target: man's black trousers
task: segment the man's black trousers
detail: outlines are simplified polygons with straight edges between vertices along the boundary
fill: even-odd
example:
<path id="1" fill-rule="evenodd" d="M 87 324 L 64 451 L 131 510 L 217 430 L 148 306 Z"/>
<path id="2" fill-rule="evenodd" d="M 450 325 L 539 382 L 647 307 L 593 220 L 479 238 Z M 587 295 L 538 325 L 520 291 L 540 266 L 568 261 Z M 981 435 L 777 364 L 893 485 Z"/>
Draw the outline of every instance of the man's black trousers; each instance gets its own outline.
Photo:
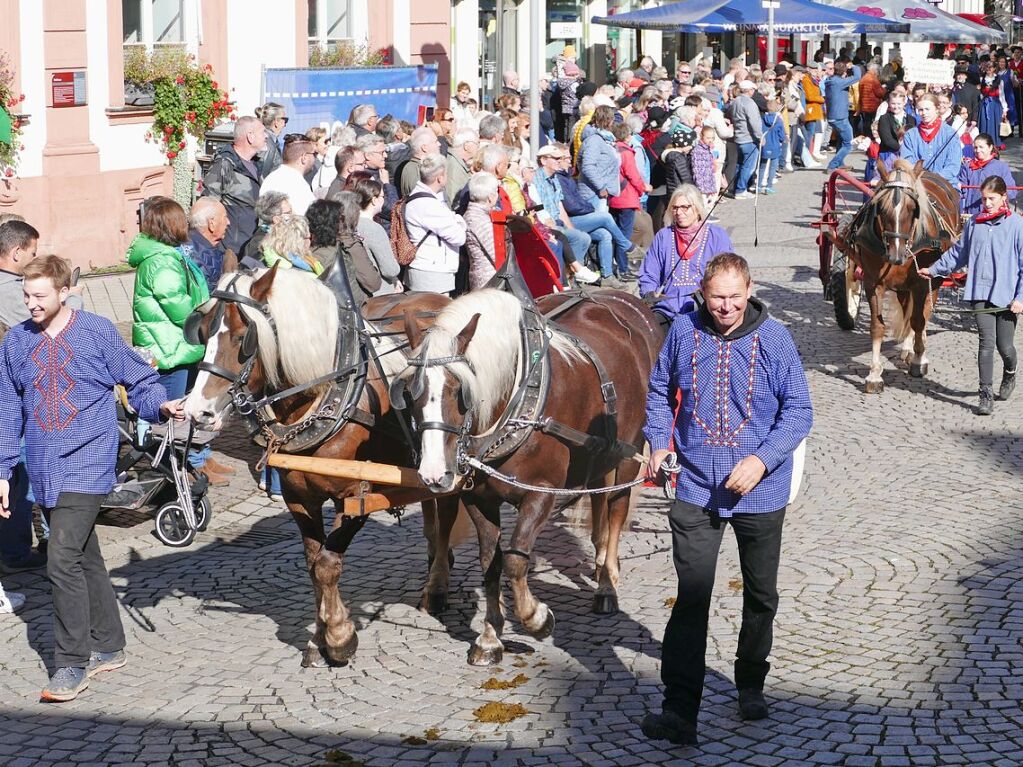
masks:
<path id="1" fill-rule="evenodd" d="M 61 492 L 55 507 L 46 511 L 50 526 L 47 572 L 52 585 L 54 612 L 54 667 L 86 667 L 91 652 L 113 652 L 124 648 L 125 638 L 115 594 L 101 553 L 95 525 L 103 495 Z"/>
<path id="2" fill-rule="evenodd" d="M 662 680 L 665 686 L 664 710 L 673 712 L 695 724 L 698 715 L 704 682 L 708 620 L 718 554 L 725 525 L 731 525 L 737 540 L 743 583 L 743 612 L 734 672 L 737 689 L 762 689 L 770 667 L 767 659 L 772 647 L 774 618 L 778 606 L 777 577 L 785 509 L 759 514 L 739 514 L 727 519 L 684 501 L 674 501 L 669 512 L 673 541 L 673 557 L 678 579 L 678 593 L 665 633 L 662 649 Z"/>

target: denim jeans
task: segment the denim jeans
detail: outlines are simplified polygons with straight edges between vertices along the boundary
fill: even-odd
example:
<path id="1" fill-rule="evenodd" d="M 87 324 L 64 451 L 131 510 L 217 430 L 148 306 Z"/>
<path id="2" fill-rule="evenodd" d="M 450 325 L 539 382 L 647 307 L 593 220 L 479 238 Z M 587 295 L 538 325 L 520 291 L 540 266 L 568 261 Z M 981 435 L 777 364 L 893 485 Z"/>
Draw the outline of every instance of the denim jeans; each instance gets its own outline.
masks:
<path id="1" fill-rule="evenodd" d="M 10 478 L 10 518 L 0 521 L 0 556 L 4 563 L 13 565 L 31 555 L 33 506 L 32 494 L 28 476 L 24 462 L 15 465 Z"/>
<path id="2" fill-rule="evenodd" d="M 673 536 L 673 558 L 678 581 L 677 597 L 667 624 L 663 641 L 661 677 L 665 687 L 663 708 L 695 723 L 698 715 L 704 682 L 708 622 L 717 560 L 725 526 L 731 526 L 737 539 L 743 586 L 742 619 L 734 668 L 737 689 L 762 689 L 770 667 L 767 660 L 773 645 L 773 623 L 779 600 L 777 581 L 785 508 L 768 513 L 738 514 L 726 520 L 709 511 L 683 501 L 675 501 L 669 509 L 669 521 Z"/>
<path id="3" fill-rule="evenodd" d="M 569 247 L 572 253 L 572 258 L 567 261 L 577 261 L 582 264 L 585 262 L 586 256 L 592 241 L 590 235 L 578 228 L 558 227 L 557 231 L 561 233 L 566 239 Z"/>
<path id="4" fill-rule="evenodd" d="M 778 159 L 764 158 L 760 165 L 758 184 L 760 190 L 773 189 L 774 174 L 778 171 Z"/>
<path id="5" fill-rule="evenodd" d="M 853 130 L 848 118 L 841 118 L 828 121 L 832 129 L 840 136 L 841 144 L 835 156 L 828 165 L 828 170 L 833 170 L 839 167 L 852 148 Z"/>
<path id="6" fill-rule="evenodd" d="M 612 209 L 612 215 L 625 237 L 631 241 L 634 230 L 637 209 L 621 208 Z M 620 275 L 629 271 L 629 266 L 628 259 L 623 251 L 616 250 L 615 258 L 618 274 Z"/>
<path id="7" fill-rule="evenodd" d="M 578 229 L 589 234 L 592 240 L 596 243 L 598 260 L 602 277 L 611 276 L 613 269 L 613 247 L 620 249 L 624 255 L 632 246 L 631 241 L 626 237 L 608 212 L 597 211 L 593 213 L 570 217 L 572 224 Z"/>
<path id="8" fill-rule="evenodd" d="M 262 478 L 266 488 L 267 493 L 273 495 L 281 495 L 281 491 L 280 472 L 275 468 L 267 465 L 263 470 Z"/>
<path id="9" fill-rule="evenodd" d="M 749 186 L 752 178 L 755 171 L 758 157 L 758 148 L 757 144 L 753 142 L 737 144 L 739 155 L 738 161 L 739 165 L 739 170 L 736 176 L 736 182 L 733 189 L 735 193 L 745 192 Z"/>

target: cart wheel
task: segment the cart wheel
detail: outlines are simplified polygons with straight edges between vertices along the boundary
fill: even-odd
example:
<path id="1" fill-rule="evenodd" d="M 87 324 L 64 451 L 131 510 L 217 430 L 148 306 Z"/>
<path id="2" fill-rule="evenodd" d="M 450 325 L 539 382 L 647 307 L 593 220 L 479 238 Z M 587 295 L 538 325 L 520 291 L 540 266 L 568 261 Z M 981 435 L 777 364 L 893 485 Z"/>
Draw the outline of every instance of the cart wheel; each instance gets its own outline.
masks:
<path id="1" fill-rule="evenodd" d="M 862 299 L 862 283 L 855 279 L 855 263 L 850 259 L 845 259 L 845 269 L 833 271 L 831 277 L 831 292 L 836 320 L 839 327 L 844 330 L 852 330 L 856 327 L 857 319 Z"/>
<path id="2" fill-rule="evenodd" d="M 189 545 L 195 537 L 195 531 L 191 530 L 185 519 L 181 506 L 176 501 L 164 505 L 157 511 L 154 534 L 164 544 L 171 547 L 184 547 Z"/>
<path id="3" fill-rule="evenodd" d="M 210 523 L 212 516 L 212 504 L 207 495 L 203 495 L 200 499 L 193 504 L 197 526 L 197 531 L 201 532 L 206 530 Z"/>

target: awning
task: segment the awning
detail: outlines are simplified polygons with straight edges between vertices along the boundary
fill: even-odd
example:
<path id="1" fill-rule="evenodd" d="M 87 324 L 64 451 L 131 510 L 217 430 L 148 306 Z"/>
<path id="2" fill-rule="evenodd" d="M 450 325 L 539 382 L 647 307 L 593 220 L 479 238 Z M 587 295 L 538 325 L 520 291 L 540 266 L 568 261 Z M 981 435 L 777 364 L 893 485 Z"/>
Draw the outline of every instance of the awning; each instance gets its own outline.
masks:
<path id="1" fill-rule="evenodd" d="M 723 3 L 718 0 L 688 0 L 659 7 L 602 17 L 596 16 L 591 19 L 593 23 L 625 28 L 648 29 L 693 33 L 708 32 L 756 32 L 765 35 L 768 31 L 768 11 L 761 6 L 761 0 L 729 0 Z M 861 15 L 844 9 L 804 0 L 781 0 L 779 8 L 775 10 L 775 33 L 779 35 L 798 34 L 820 35 L 825 34 L 855 34 L 906 33 L 910 28 L 908 23 Z"/>
<path id="2" fill-rule="evenodd" d="M 980 25 L 941 10 L 925 0 L 822 0 L 831 6 L 882 19 L 907 22 L 912 26 L 909 35 L 894 36 L 890 38 L 909 42 L 962 43 L 991 43 L 1005 41 L 1005 35 L 1000 31 Z"/>

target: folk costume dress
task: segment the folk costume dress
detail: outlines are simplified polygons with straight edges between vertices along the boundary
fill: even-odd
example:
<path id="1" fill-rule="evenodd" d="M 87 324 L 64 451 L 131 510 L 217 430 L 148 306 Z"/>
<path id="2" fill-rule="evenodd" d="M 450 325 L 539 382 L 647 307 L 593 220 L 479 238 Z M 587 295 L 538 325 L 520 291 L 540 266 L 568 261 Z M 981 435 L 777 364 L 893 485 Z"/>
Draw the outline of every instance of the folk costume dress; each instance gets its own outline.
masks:
<path id="1" fill-rule="evenodd" d="M 791 491 L 794 452 L 811 429 L 813 417 L 809 389 L 798 351 L 788 329 L 769 316 L 762 303 L 751 297 L 742 325 L 726 337 L 719 334 L 706 307 L 676 318 L 651 375 L 647 401 L 645 433 L 652 451 L 674 447 L 682 467 L 677 483 L 676 498 L 726 518 L 738 513 L 768 513 L 786 507 Z M 724 486 L 737 462 L 753 454 L 765 463 L 768 472 L 752 491 L 742 497 Z M 680 393 L 680 406 L 673 422 L 676 392 Z"/>
<path id="2" fill-rule="evenodd" d="M 117 383 L 126 386 L 130 403 L 143 419 L 152 422 L 161 421 L 160 406 L 168 397 L 158 382 L 158 373 L 123 341 L 109 320 L 82 310 L 74 310 L 65 328 L 53 338 L 28 319 L 8 331 L 0 348 L 0 478 L 7 478 L 20 459 L 20 439 L 24 428 L 29 478 L 37 501 L 46 508 L 54 508 L 61 492 L 107 495 L 114 485 L 119 436 L 113 388 Z"/>
<path id="3" fill-rule="evenodd" d="M 959 189 L 959 180 L 958 176 L 962 162 L 963 148 L 956 130 L 939 119 L 933 124 L 928 126 L 921 123 L 911 130 L 906 131 L 903 137 L 899 157 L 913 164 L 920 160 L 924 162 L 924 169 L 942 176 L 955 188 Z"/>
<path id="4" fill-rule="evenodd" d="M 998 176 L 1003 179 L 1007 187 L 1007 196 L 1010 201 L 1015 200 L 1018 190 L 1011 188 L 1016 185 L 1010 168 L 1005 162 L 993 157 L 986 161 L 981 161 L 975 158 L 964 161 L 960 171 L 959 179 L 963 187 L 961 197 L 961 211 L 970 214 L 976 214 L 981 213 L 983 209 L 979 187 L 988 178 L 992 176 Z"/>
<path id="5" fill-rule="evenodd" d="M 991 136 L 997 145 L 1002 143 L 1000 136 L 1000 127 L 1003 115 L 1007 107 L 1001 79 L 995 75 L 990 75 L 982 78 L 981 83 L 981 91 L 982 99 L 978 119 L 978 126 L 981 133 L 986 133 Z"/>
<path id="6" fill-rule="evenodd" d="M 1008 68 L 996 74 L 1002 84 L 1002 93 L 1004 98 L 1006 115 L 1013 128 L 1016 128 L 1018 124 L 1017 108 L 1015 96 L 1015 90 L 1013 86 L 1013 71 Z"/>
<path id="7" fill-rule="evenodd" d="M 665 297 L 654 306 L 654 311 L 671 320 L 677 316 L 693 310 L 695 305 L 692 295 L 699 289 L 706 264 L 716 255 L 734 250 L 727 231 L 716 225 L 699 223 L 685 230 L 675 226 L 664 227 L 657 232 L 643 261 L 638 279 L 640 296 L 657 291 L 667 282 L 664 291 Z"/>

